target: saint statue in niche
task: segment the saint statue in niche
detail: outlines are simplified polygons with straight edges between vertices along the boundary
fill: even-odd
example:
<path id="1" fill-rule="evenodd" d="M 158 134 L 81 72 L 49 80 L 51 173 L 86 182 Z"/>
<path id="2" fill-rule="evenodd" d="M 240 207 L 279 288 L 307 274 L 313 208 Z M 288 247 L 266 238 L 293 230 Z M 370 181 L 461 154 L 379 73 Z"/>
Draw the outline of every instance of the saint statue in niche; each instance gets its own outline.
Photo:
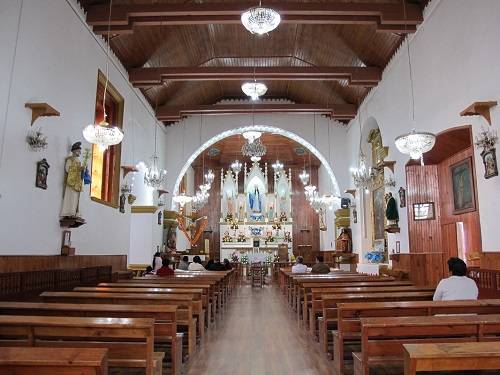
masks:
<path id="1" fill-rule="evenodd" d="M 73 218 L 80 218 L 79 207 L 79 200 L 83 185 L 83 173 L 85 168 L 82 164 L 79 158 L 81 154 L 81 142 L 75 142 L 71 148 L 71 156 L 67 157 L 65 163 L 65 170 L 66 174 L 65 179 L 65 185 L 62 208 L 60 216 L 64 218 L 66 217 Z"/>
<path id="2" fill-rule="evenodd" d="M 261 213 L 262 208 L 261 206 L 262 204 L 259 190 L 257 186 L 254 187 L 254 193 L 250 192 L 249 195 L 249 206 L 251 210 L 251 212 L 256 213 Z"/>

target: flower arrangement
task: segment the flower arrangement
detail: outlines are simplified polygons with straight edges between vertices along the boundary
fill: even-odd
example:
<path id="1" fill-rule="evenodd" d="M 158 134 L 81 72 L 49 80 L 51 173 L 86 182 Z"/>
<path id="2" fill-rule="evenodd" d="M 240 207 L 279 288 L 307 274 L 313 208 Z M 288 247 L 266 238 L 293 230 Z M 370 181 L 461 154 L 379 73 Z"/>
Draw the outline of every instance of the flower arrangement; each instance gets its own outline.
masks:
<path id="1" fill-rule="evenodd" d="M 237 252 L 233 252 L 230 256 L 232 262 L 235 263 L 239 262 L 238 252 L 237 254 Z"/>
<path id="2" fill-rule="evenodd" d="M 384 253 L 377 251 L 369 251 L 371 252 L 367 252 L 364 257 L 368 260 L 369 263 L 380 263 L 384 258 Z"/>
<path id="3" fill-rule="evenodd" d="M 483 128 L 479 134 L 480 135 L 476 136 L 476 140 L 475 144 L 477 148 L 481 148 L 486 151 L 493 149 L 498 142 L 498 137 L 496 131 L 492 130 L 485 129 Z"/>
<path id="4" fill-rule="evenodd" d="M 226 231 L 226 233 L 225 231 L 222 239 L 222 242 L 232 242 L 232 237 L 230 236 L 228 231 Z"/>
<path id="5" fill-rule="evenodd" d="M 243 232 L 239 232 L 237 239 L 237 242 L 246 242 L 246 238 L 247 239 Z"/>
<path id="6" fill-rule="evenodd" d="M 274 242 L 275 239 L 274 236 L 273 236 L 271 231 L 270 231 L 266 233 L 265 242 L 267 243 Z"/>
<path id="7" fill-rule="evenodd" d="M 291 233 L 289 231 L 285 231 L 283 240 L 286 242 L 292 242 Z"/>
<path id="8" fill-rule="evenodd" d="M 48 145 L 47 136 L 46 136 L 41 132 L 41 128 L 37 130 L 33 130 L 29 132 L 26 138 L 26 142 L 27 142 L 31 150 L 36 152 L 45 149 Z"/>
<path id="9" fill-rule="evenodd" d="M 240 260 L 241 264 L 246 265 L 250 264 L 249 263 L 249 259 L 247 254 L 244 254 L 242 255 Z"/>
<path id="10" fill-rule="evenodd" d="M 274 254 L 274 258 L 273 261 L 275 262 L 279 262 L 279 255 L 278 254 Z"/>
<path id="11" fill-rule="evenodd" d="M 273 254 L 269 254 L 266 258 L 266 262 L 267 264 L 271 264 L 274 260 L 274 258 Z"/>

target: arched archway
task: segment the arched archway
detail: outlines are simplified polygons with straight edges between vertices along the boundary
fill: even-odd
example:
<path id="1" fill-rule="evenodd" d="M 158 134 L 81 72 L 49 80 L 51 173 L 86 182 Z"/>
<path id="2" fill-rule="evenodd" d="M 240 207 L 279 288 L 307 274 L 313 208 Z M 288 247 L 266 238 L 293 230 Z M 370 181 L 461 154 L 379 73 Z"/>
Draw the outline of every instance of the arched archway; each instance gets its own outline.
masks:
<path id="1" fill-rule="evenodd" d="M 177 195 L 179 191 L 179 186 L 184 175 L 189 167 L 198 156 L 205 150 L 217 142 L 225 138 L 235 135 L 241 134 L 248 131 L 252 131 L 267 132 L 277 134 L 293 140 L 303 146 L 319 159 L 329 176 L 333 189 L 332 193 L 340 202 L 340 190 L 336 178 L 330 165 L 325 157 L 319 152 L 317 148 L 301 137 L 294 133 L 277 127 L 262 125 L 252 125 L 231 129 L 223 132 L 213 137 L 200 146 L 188 159 L 178 174 L 174 187 L 173 196 Z M 175 204 L 172 200 L 171 209 L 175 210 Z"/>

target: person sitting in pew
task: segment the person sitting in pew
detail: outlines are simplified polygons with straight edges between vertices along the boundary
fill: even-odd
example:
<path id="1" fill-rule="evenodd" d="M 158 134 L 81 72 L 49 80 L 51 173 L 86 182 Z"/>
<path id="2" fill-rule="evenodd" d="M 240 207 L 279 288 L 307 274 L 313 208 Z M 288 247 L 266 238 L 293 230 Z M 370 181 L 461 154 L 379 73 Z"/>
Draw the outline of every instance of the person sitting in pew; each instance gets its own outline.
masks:
<path id="1" fill-rule="evenodd" d="M 188 256 L 183 256 L 177 268 L 178 270 L 187 271 L 189 266 L 189 260 Z"/>
<path id="2" fill-rule="evenodd" d="M 452 257 L 448 261 L 448 268 L 452 275 L 451 277 L 441 280 L 436 288 L 433 300 L 436 301 L 461 300 L 476 300 L 478 297 L 478 288 L 474 280 L 471 279 L 466 276 L 467 267 L 464 261 L 459 258 Z"/>
<path id="3" fill-rule="evenodd" d="M 174 275 L 174 270 L 169 267 L 170 263 L 170 261 L 168 258 L 164 258 L 162 261 L 162 266 L 161 268 L 157 270 L 156 275 L 159 276 L 169 276 Z"/>
<path id="4" fill-rule="evenodd" d="M 205 269 L 202 264 L 201 258 L 198 256 L 194 256 L 193 261 L 193 262 L 189 264 L 188 271 L 204 271 Z"/>
<path id="5" fill-rule="evenodd" d="M 326 274 L 330 273 L 330 267 L 326 264 L 324 263 L 324 259 L 322 255 L 318 255 L 316 258 L 316 264 L 312 267 L 311 272 L 313 274 Z"/>
<path id="6" fill-rule="evenodd" d="M 144 275 L 154 275 L 153 268 L 151 266 L 147 266 L 145 271 Z"/>
<path id="7" fill-rule="evenodd" d="M 158 271 L 162 266 L 162 258 L 160 252 L 156 252 L 154 255 L 152 263 L 152 267 L 154 272 Z"/>
<path id="8" fill-rule="evenodd" d="M 307 271 L 307 266 L 303 264 L 303 258 L 302 256 L 298 256 L 296 260 L 296 264 L 293 266 L 292 267 L 292 273 L 306 273 Z"/>
<path id="9" fill-rule="evenodd" d="M 226 270 L 230 270 L 232 269 L 232 265 L 231 264 L 227 258 L 226 257 L 223 261 L 225 269 Z"/>

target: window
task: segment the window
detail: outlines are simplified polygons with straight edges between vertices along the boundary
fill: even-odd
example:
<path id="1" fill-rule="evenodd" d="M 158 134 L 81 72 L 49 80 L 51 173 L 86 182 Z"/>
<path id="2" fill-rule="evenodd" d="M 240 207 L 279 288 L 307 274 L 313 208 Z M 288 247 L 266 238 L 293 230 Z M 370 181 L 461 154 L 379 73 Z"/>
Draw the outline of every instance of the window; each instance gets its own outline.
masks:
<path id="1" fill-rule="evenodd" d="M 110 147 L 103 152 L 95 145 L 92 146 L 92 172 L 91 195 L 92 200 L 118 209 L 120 171 L 121 151 L 121 144 Z M 106 106 L 107 122 L 122 129 L 123 121 L 123 114 L 124 102 L 123 98 L 113 86 L 108 82 L 106 98 Z M 96 96 L 95 115 L 95 121 L 98 123 L 104 119 L 103 102 L 104 89 L 106 82 L 106 76 L 99 71 L 98 75 Z"/>

